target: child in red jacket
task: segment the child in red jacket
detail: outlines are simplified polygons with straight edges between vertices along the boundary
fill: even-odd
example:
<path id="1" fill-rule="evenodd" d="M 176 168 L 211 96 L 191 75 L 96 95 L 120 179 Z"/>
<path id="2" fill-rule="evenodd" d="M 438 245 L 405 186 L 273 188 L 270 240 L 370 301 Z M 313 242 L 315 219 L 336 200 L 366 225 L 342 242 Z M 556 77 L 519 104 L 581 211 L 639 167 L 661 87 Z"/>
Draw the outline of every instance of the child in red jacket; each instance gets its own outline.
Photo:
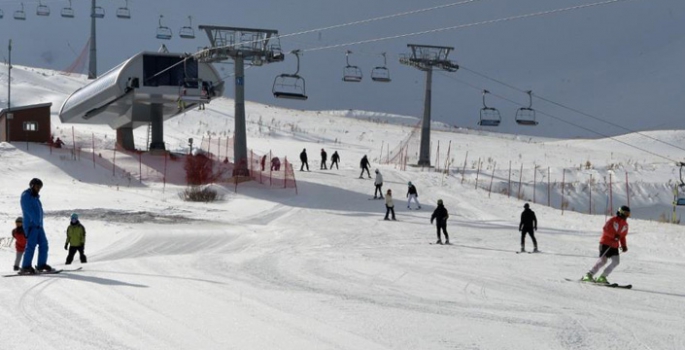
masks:
<path id="1" fill-rule="evenodd" d="M 15 221 L 16 228 L 12 229 L 12 236 L 15 240 L 16 255 L 15 262 L 13 267 L 14 271 L 18 271 L 20 268 L 20 264 L 22 260 L 26 245 L 26 238 L 25 233 L 23 227 L 23 217 L 17 217 Z"/>
<path id="2" fill-rule="evenodd" d="M 623 253 L 628 250 L 626 237 L 628 233 L 628 228 L 627 218 L 630 217 L 630 208 L 624 205 L 618 210 L 617 214 L 605 223 L 602 236 L 600 240 L 599 251 L 599 258 L 596 263 L 582 279 L 584 281 L 603 283 L 608 284 L 607 278 L 614 268 L 620 264 L 619 247 Z M 608 259 L 612 259 L 609 265 L 595 281 L 592 277 L 606 264 Z"/>

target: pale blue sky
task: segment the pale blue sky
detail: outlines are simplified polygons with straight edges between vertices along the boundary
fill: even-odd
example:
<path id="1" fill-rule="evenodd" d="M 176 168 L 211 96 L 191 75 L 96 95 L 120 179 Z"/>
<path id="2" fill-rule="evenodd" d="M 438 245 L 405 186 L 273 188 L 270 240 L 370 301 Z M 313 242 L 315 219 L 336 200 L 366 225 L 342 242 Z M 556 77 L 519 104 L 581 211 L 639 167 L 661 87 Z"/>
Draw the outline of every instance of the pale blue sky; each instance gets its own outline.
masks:
<path id="1" fill-rule="evenodd" d="M 685 60 L 685 2 L 678 0 L 634 0 L 534 17 L 332 49 L 311 50 L 327 46 L 474 23 L 599 2 L 595 0 L 481 0 L 443 9 L 281 39 L 284 50 L 304 49 L 300 73 L 306 79 L 309 101 L 286 101 L 273 98 L 271 88 L 274 77 L 281 73 L 294 71 L 295 63 L 292 59 L 247 71 L 246 90 L 248 100 L 298 109 L 355 109 L 421 116 L 423 107 L 424 73 L 398 64 L 399 54 L 408 52 L 407 43 L 451 46 L 456 48 L 450 57 L 465 68 L 455 73 L 435 73 L 433 90 L 433 119 L 453 125 L 476 128 L 481 104 L 481 89 L 489 89 L 493 94 L 487 104 L 500 110 L 504 122 L 498 131 L 559 137 L 614 135 L 627 131 L 535 98 L 532 107 L 538 110 L 539 127 L 523 127 L 514 123 L 515 110 L 527 103 L 527 95 L 510 87 L 532 91 L 548 99 L 633 130 L 684 128 L 682 115 L 685 105 L 682 98 L 683 64 Z M 125 1 L 98 1 L 107 13 L 106 18 L 98 21 L 99 74 L 140 51 L 155 50 L 164 42 L 171 51 L 191 52 L 209 43 L 199 30 L 195 40 L 178 39 L 178 30 L 188 23 L 187 15 L 193 16 L 193 27 L 202 24 L 275 29 L 286 34 L 459 2 L 430 0 L 422 1 L 399 0 L 345 1 L 311 0 L 274 1 L 260 0 L 237 3 L 215 0 L 185 1 L 129 1 L 132 20 L 117 19 L 114 14 Z M 36 17 L 37 2 L 24 1 L 27 21 L 12 20 L 12 13 L 20 7 L 20 1 L 0 1 L 4 16 L 0 21 L 0 54 L 6 58 L 8 38 L 14 40 L 13 61 L 17 64 L 63 70 L 73 62 L 89 36 L 89 0 L 71 0 L 77 18 L 61 19 L 58 12 L 69 3 L 65 1 L 42 1 L 52 9 L 51 17 Z M 365 78 L 360 84 L 344 83 L 341 78 L 347 49 L 354 51 L 350 61 L 364 70 Z M 393 81 L 388 84 L 375 83 L 368 79 L 372 68 L 382 63 L 381 52 L 386 52 Z M 165 15 L 163 24 L 175 31 L 172 41 L 158 41 L 155 36 L 159 14 Z M 233 66 L 220 65 L 221 72 L 228 77 Z M 500 84 L 475 73 L 495 79 L 510 86 Z M 232 96 L 234 89 L 228 88 L 227 95 Z M 518 102 L 514 104 L 497 96 Z"/>

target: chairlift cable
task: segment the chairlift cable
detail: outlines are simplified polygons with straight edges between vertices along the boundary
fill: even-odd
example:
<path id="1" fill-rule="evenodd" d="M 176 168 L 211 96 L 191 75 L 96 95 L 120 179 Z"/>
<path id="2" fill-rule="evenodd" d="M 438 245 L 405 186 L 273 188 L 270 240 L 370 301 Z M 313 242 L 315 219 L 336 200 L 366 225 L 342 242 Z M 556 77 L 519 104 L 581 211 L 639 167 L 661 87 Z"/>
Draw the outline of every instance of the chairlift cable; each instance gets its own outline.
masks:
<path id="1" fill-rule="evenodd" d="M 369 23 L 371 22 L 389 19 L 425 12 L 441 9 L 449 7 L 463 5 L 475 2 L 482 1 L 480 0 L 467 0 L 454 3 L 446 4 L 432 7 L 398 13 L 396 14 L 382 16 L 368 19 L 355 21 L 331 26 L 291 33 L 290 34 L 280 35 L 281 38 L 284 37 L 294 36 L 335 29 L 356 25 Z"/>
<path id="2" fill-rule="evenodd" d="M 670 146 L 679 150 L 685 151 L 685 148 L 669 142 L 661 140 L 633 129 L 626 127 L 626 126 L 609 121 L 580 110 L 546 98 L 537 94 L 533 94 L 536 98 L 554 105 L 595 120 L 603 122 L 611 126 L 621 129 L 630 133 L 633 133 L 659 143 Z M 464 66 L 465 65 L 460 64 L 460 69 L 467 71 L 481 77 L 492 81 L 509 88 L 523 93 L 527 93 L 527 91 L 492 77 L 486 75 Z"/>
<path id="3" fill-rule="evenodd" d="M 603 137 L 614 141 L 638 150 L 665 160 L 679 164 L 679 162 L 665 156 L 634 145 L 625 141 L 620 141 L 617 137 L 608 135 L 578 124 L 568 121 L 563 118 L 557 117 L 551 114 L 538 109 L 537 112 L 553 119 Z M 484 88 L 475 85 L 464 81 L 453 76 L 441 72 L 437 72 L 443 76 L 483 92 Z M 501 95 L 495 94 L 488 90 L 488 94 L 489 94 L 498 98 L 519 106 L 523 106 L 522 104 Z"/>
<path id="4" fill-rule="evenodd" d="M 339 44 L 303 49 L 302 52 L 313 51 L 317 51 L 336 48 L 370 43 L 407 37 L 460 29 L 483 25 L 536 17 L 549 15 L 576 10 L 618 3 L 628 1 L 637 1 L 635 0 L 608 0 L 606 1 L 598 2 L 551 10 L 541 11 L 527 14 L 511 16 L 502 18 L 464 24 L 416 32 L 364 40 Z"/>
<path id="5" fill-rule="evenodd" d="M 460 29 L 482 25 L 529 18 L 542 16 L 606 5 L 629 1 L 637 1 L 635 0 L 607 0 L 599 2 L 563 8 L 501 18 L 454 26 L 446 27 L 430 30 L 365 40 L 334 45 L 330 45 L 299 50 L 302 53 L 309 51 L 317 51 L 336 48 L 340 47 L 358 45 L 368 43 L 395 39 L 445 31 Z M 304 34 L 319 31 L 323 29 L 312 29 L 312 30 L 282 35 L 278 38 Z M 151 79 L 158 75 L 163 73 L 181 63 L 182 62 L 178 62 L 159 72 L 154 76 L 149 78 Z M 208 48 L 199 50 L 192 56 L 200 56 L 205 52 L 218 48 Z M 268 39 L 258 39 L 251 42 L 241 42 L 240 45 L 261 42 Z M 470 0 L 447 5 L 467 4 L 476 0 Z M 392 15 L 379 17 L 378 19 L 393 18 L 402 14 Z M 237 43 L 220 47 L 219 48 L 230 48 L 240 44 Z M 336 28 L 352 24 L 332 26 L 324 28 Z M 405 14 L 422 12 L 424 10 L 414 10 Z M 370 20 L 356 21 L 364 23 L 375 19 Z M 435 8 L 423 9 L 427 11 Z"/>

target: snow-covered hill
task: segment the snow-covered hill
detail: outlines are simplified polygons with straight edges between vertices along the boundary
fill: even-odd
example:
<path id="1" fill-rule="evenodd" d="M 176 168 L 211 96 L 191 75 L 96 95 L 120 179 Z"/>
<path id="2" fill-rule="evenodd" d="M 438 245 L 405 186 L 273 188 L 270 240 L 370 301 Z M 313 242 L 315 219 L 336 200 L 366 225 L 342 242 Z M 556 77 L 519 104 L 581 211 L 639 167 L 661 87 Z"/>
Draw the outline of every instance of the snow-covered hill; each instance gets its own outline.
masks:
<path id="1" fill-rule="evenodd" d="M 615 140 L 552 140 L 447 128 L 432 133 L 433 155 L 443 168 L 450 143 L 449 174 L 408 166 L 404 172 L 396 164 L 381 164 L 389 147 L 407 143 L 411 160 L 419 141 L 409 137 L 417 120 L 369 112 L 324 112 L 284 109 L 248 102 L 248 146 L 260 152 L 276 151 L 294 160 L 303 147 L 310 152 L 312 172 L 296 172 L 298 191 L 271 188 L 254 183 L 242 184 L 237 194 L 232 187 L 218 187 L 225 199 L 207 204 L 182 202 L 177 195 L 184 187 L 152 182 L 129 186 L 127 180 L 92 166 L 91 161 L 59 157 L 40 145 L 0 144 L 0 222 L 7 237 L 19 212 L 18 197 L 33 176 L 45 182 L 41 195 L 50 247 L 49 264 L 70 270 L 80 265 L 63 266 L 66 253 L 62 248 L 69 215 L 77 211 L 87 230 L 87 262 L 80 271 L 52 275 L 0 279 L 0 337 L 6 349 L 527 349 L 679 349 L 684 347 L 682 293 L 685 231 L 681 226 L 654 221 L 662 214 L 670 216 L 671 186 L 678 181 L 678 167 L 658 155 L 671 153 L 669 146 L 637 134 L 624 135 Z M 633 209 L 628 247 L 610 281 L 634 284 L 633 290 L 614 290 L 564 280 L 582 276 L 595 262 L 608 194 L 603 178 L 613 175 L 613 208 L 626 203 L 625 174 L 630 178 L 630 204 Z M 233 132 L 233 100 L 213 100 L 205 111 L 190 111 L 165 123 L 166 142 L 172 150 L 183 150 L 186 138 Z M 49 71 L 18 67 L 13 72 L 13 90 L 19 104 L 52 101 L 56 106 L 86 80 L 59 76 Z M 359 160 L 365 153 L 384 176 L 384 189 L 393 189 L 398 222 L 384 221 L 383 202 L 371 200 L 373 180 L 359 178 Z M 536 234 L 542 254 L 519 254 L 519 217 L 526 199 L 538 215 L 539 229 Z M 442 199 L 450 213 L 448 229 L 452 246 L 435 246 L 435 228 L 428 221 L 438 199 Z M 318 149 L 337 150 L 342 158 L 340 170 L 317 170 Z M 417 186 L 422 210 L 407 210 L 404 201 L 408 180 Z M 683 147 L 683 131 L 650 132 L 651 137 Z M 0 249 L 1 270 L 11 274 L 14 249 Z M 75 126 L 78 133 L 115 134 L 105 127 Z M 54 130 L 72 129 L 53 115 Z M 593 188 L 594 215 L 588 215 L 589 188 Z M 551 207 L 547 207 L 548 173 L 552 176 Z M 655 153 L 641 153 L 623 144 L 636 144 Z M 521 200 L 516 198 L 523 165 Z M 145 132 L 136 131 L 140 142 Z"/>

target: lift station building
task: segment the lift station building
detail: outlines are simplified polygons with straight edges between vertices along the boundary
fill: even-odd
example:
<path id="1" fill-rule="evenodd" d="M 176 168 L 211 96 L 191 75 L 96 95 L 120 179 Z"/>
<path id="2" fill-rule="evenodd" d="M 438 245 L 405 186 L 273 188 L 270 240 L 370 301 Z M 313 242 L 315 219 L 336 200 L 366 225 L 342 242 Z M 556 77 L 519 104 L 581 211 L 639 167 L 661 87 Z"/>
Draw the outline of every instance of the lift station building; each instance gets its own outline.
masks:
<path id="1" fill-rule="evenodd" d="M 73 93 L 65 100 L 59 112 L 59 118 L 64 123 L 87 124 L 106 124 L 116 130 L 117 144 L 127 150 L 135 150 L 133 130 L 140 126 L 151 126 L 149 150 L 153 151 L 158 150 L 165 150 L 163 130 L 163 122 L 178 115 L 188 109 L 196 108 L 201 103 L 209 103 L 212 99 L 223 95 L 224 85 L 217 70 L 209 63 L 199 62 L 192 55 L 155 52 L 144 52 L 137 54 Z"/>

